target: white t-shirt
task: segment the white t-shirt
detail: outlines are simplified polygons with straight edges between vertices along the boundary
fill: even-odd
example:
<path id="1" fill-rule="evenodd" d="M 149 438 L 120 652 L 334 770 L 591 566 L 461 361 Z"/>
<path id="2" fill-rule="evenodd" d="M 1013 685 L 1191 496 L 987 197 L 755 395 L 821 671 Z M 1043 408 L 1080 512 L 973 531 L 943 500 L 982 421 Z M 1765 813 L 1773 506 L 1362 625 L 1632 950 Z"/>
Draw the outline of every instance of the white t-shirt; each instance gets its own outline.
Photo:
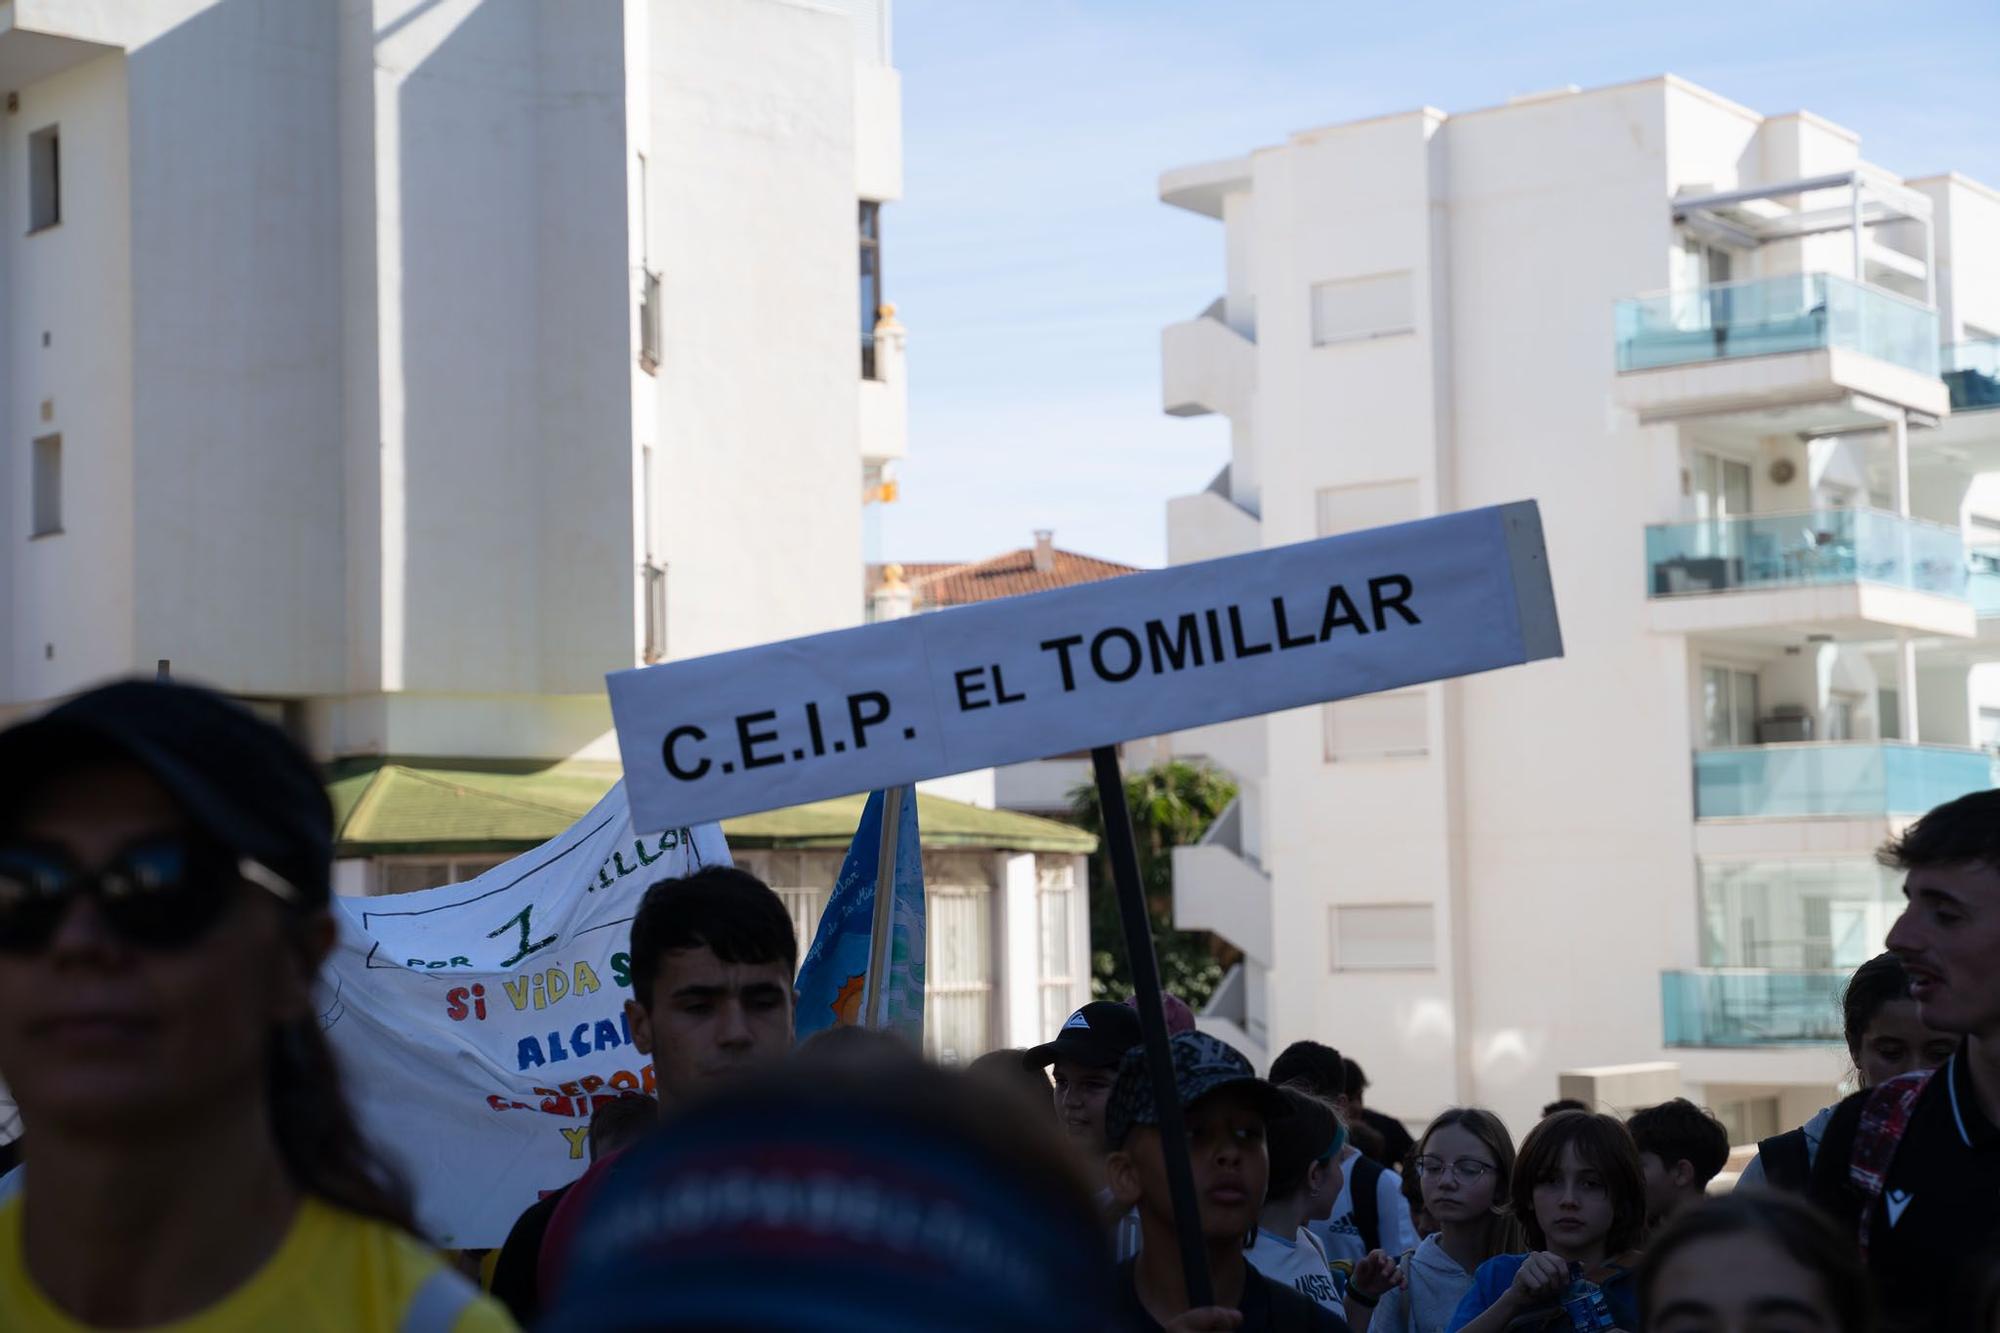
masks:
<path id="1" fill-rule="evenodd" d="M 1353 1209 L 1352 1188 L 1356 1162 L 1360 1159 L 1359 1151 L 1350 1146 L 1342 1153 L 1343 1186 L 1327 1221 L 1307 1224 L 1322 1246 L 1343 1292 L 1346 1274 L 1367 1252 Z M 1380 1248 L 1393 1257 L 1415 1249 L 1419 1241 L 1411 1221 L 1409 1207 L 1402 1195 L 1402 1181 L 1398 1173 L 1384 1168 L 1376 1183 L 1377 1212 Z"/>
<path id="2" fill-rule="evenodd" d="M 1250 1265 L 1265 1277 L 1291 1286 L 1329 1310 L 1344 1315 L 1342 1302 L 1337 1292 L 1325 1257 L 1310 1232 L 1303 1227 L 1289 1240 L 1260 1227 L 1255 1242 L 1245 1256 Z"/>

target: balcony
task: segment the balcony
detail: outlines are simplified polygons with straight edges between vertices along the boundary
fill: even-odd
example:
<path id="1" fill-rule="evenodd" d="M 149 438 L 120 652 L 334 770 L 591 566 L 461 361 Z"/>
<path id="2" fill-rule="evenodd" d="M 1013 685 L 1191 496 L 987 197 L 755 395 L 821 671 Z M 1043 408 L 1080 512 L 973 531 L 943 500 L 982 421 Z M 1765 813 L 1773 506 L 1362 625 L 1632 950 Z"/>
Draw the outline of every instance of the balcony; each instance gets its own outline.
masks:
<path id="1" fill-rule="evenodd" d="M 1968 596 L 1977 617 L 1983 620 L 2000 615 L 2000 554 L 1989 551 L 1975 551 L 1968 558 Z"/>
<path id="2" fill-rule="evenodd" d="M 1694 756 L 1695 812 L 1698 819 L 1874 818 L 1919 814 L 1956 797 L 2000 785 L 2000 765 L 1986 751 L 1895 742 L 1832 742 L 1772 745 L 1699 751 Z"/>
<path id="3" fill-rule="evenodd" d="M 1901 409 L 1929 422 L 1949 412 L 1949 396 L 1940 380 L 1936 311 L 1889 291 L 1828 274 L 1790 274 L 1626 300 L 1616 306 L 1615 329 L 1619 402 L 1650 422 L 1694 418 L 1735 421 L 1752 433 L 1820 433 L 1879 428 L 1887 416 Z"/>
<path id="4" fill-rule="evenodd" d="M 1646 532 L 1646 577 L 1654 630 L 1681 633 L 1744 631 L 1754 634 L 1777 627 L 1816 625 L 1847 639 L 1877 637 L 1885 627 L 1970 638 L 1975 632 L 1962 534 L 1955 528 L 1869 509 L 1836 509 L 1651 525 Z"/>
<path id="5" fill-rule="evenodd" d="M 1840 970 L 1780 971 L 1743 969 L 1702 969 L 1661 973 L 1664 1044 L 1669 1047 L 1718 1048 L 1776 1047 L 1838 1043 L 1843 1040 L 1839 998 L 1849 973 Z"/>
<path id="6" fill-rule="evenodd" d="M 1954 413 L 1978 411 L 2000 407 L 2000 339 L 1984 339 L 1947 346 L 1940 351 L 1941 375 L 1948 389 L 1951 409 Z"/>
<path id="7" fill-rule="evenodd" d="M 1272 890 L 1270 877 L 1243 853 L 1242 805 L 1240 796 L 1218 816 L 1197 844 L 1171 849 L 1174 923 L 1179 930 L 1209 930 L 1229 941 L 1260 966 L 1268 968 L 1273 957 Z"/>
<path id="8" fill-rule="evenodd" d="M 1222 297 L 1217 299 L 1197 318 L 1168 326 L 1162 331 L 1163 410 L 1170 415 L 1189 416 L 1218 413 L 1236 420 L 1246 420 L 1256 383 L 1256 355 L 1253 331 L 1240 331 L 1224 320 Z"/>

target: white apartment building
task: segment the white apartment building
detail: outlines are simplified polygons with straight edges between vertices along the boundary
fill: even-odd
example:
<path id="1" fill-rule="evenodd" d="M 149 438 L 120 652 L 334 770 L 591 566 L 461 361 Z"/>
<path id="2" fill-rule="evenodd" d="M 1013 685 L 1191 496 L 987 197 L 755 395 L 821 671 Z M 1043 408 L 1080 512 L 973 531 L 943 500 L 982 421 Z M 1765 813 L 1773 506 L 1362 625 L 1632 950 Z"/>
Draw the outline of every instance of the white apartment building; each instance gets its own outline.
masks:
<path id="1" fill-rule="evenodd" d="M 1179 924 L 1219 931 L 1246 954 L 1207 1020 L 1262 1057 L 1303 1036 L 1329 1040 L 1365 1063 L 1380 1106 L 1415 1119 L 1454 1102 L 1493 1105 L 1522 1133 L 1568 1072 L 1618 1105 L 1616 1068 L 1653 1065 L 1721 1114 L 1739 1143 L 1800 1123 L 1846 1074 L 1836 1004 L 1844 974 L 1876 952 L 1900 907 L 1899 881 L 1871 860 L 1878 844 L 1932 804 L 1994 783 L 2000 597 L 1973 480 L 1999 465 L 2000 278 L 2000 193 L 1954 174 L 1907 180 L 1864 160 L 1858 135 L 1806 112 L 1767 117 L 1674 77 L 1591 90 L 1566 89 L 1460 115 L 1424 109 L 1300 133 L 1240 158 L 1166 172 L 1161 199 L 1223 223 L 1223 295 L 1163 336 L 1165 410 L 1228 416 L 1232 453 L 1212 485 L 1169 504 L 1169 558 L 1182 562 L 1518 498 L 1540 501 L 1567 650 L 1564 660 L 1180 735 L 1177 750 L 1209 756 L 1244 780 L 1243 796 L 1204 845 L 1176 853 Z"/>
<path id="2" fill-rule="evenodd" d="M 901 193 L 899 79 L 889 60 L 889 0 L 575 0 L 382 0 L 292 5 L 225 0 L 15 0 L 0 7 L 0 416 L 7 438 L 0 499 L 0 716 L 157 663 L 278 710 L 322 757 L 615 758 L 603 680 L 608 671 L 839 627 L 859 621 L 863 495 L 906 446 L 900 329 L 874 329 L 882 296 L 880 208 Z"/>

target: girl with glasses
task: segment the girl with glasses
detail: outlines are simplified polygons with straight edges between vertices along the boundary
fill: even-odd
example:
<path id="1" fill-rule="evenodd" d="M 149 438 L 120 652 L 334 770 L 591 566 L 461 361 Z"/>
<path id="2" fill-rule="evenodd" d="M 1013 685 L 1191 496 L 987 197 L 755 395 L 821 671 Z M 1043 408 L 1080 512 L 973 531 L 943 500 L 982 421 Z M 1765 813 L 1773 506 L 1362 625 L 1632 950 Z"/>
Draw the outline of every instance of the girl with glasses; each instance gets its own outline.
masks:
<path id="1" fill-rule="evenodd" d="M 1383 1280 L 1376 1265 L 1364 1263 L 1348 1286 L 1347 1315 L 1354 1333 L 1442 1333 L 1474 1281 L 1473 1274 L 1486 1260 L 1523 1249 L 1520 1227 L 1507 1210 L 1515 1163 L 1514 1145 L 1504 1124 L 1491 1112 L 1477 1108 L 1453 1108 L 1442 1113 L 1426 1129 L 1409 1164 L 1420 1182 L 1423 1209 L 1440 1228 L 1399 1259 L 1393 1277 Z"/>

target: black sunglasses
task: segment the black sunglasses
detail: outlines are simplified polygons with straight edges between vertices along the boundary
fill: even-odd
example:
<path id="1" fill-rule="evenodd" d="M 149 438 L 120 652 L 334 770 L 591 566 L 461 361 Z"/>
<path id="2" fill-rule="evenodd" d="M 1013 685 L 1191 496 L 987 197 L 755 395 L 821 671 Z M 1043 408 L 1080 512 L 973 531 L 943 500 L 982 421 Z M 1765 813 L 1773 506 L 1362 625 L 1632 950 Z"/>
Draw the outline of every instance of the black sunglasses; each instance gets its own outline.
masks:
<path id="1" fill-rule="evenodd" d="M 226 912 L 240 880 L 253 884 L 291 905 L 302 901 L 296 886 L 261 864 L 209 842 L 170 836 L 139 840 L 125 847 L 103 869 L 88 874 L 61 848 L 35 843 L 0 845 L 0 952 L 29 953 L 46 948 L 74 897 L 89 895 L 112 932 L 129 944 L 155 948 L 182 948 L 196 940 Z"/>

